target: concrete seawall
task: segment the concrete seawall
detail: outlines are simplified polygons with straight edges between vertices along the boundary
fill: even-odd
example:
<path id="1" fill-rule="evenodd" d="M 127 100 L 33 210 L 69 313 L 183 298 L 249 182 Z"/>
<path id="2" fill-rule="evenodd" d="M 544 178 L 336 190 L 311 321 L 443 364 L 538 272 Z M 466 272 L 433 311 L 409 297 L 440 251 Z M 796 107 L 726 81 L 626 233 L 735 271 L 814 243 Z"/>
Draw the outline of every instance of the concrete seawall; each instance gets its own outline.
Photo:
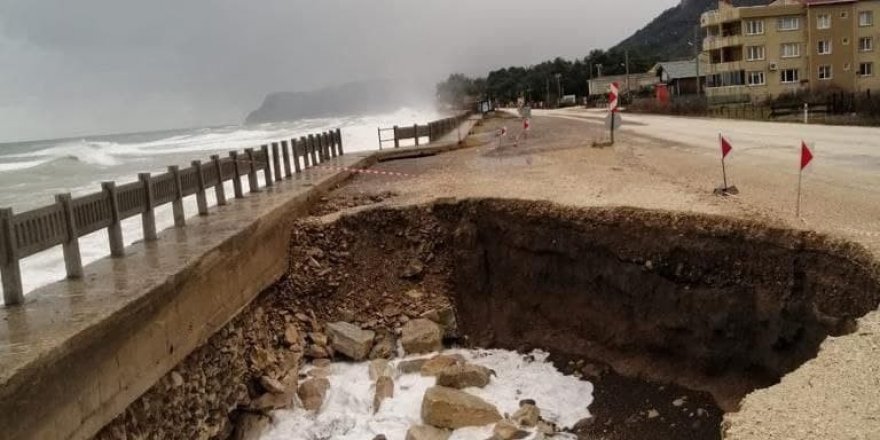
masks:
<path id="1" fill-rule="evenodd" d="M 326 162 L 322 167 L 310 169 L 257 195 L 217 209 L 224 214 L 194 218 L 186 228 L 164 230 L 156 242 L 136 244 L 127 249 L 127 257 L 118 259 L 105 258 L 86 267 L 84 280 L 59 282 L 30 293 L 24 306 L 0 309 L 0 424 L 3 438 L 14 439 L 50 438 L 79 439 L 91 437 L 237 314 L 261 292 L 279 278 L 286 266 L 291 220 L 308 212 L 315 199 L 353 174 L 348 168 L 361 168 L 402 155 L 432 154 L 457 147 L 457 142 L 445 138 L 421 150 L 403 149 L 367 154 L 349 154 Z M 467 121 L 464 128 L 469 130 L 474 121 Z"/>

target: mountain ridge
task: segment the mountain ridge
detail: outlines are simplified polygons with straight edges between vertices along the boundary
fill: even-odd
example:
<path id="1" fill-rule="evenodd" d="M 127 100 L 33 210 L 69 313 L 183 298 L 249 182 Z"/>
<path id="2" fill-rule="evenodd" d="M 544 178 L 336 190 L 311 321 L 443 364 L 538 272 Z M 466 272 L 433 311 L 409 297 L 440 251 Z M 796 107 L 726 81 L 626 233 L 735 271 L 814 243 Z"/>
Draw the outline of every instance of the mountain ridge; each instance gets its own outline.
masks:
<path id="1" fill-rule="evenodd" d="M 642 28 L 610 49 L 612 51 L 630 50 L 631 56 L 657 58 L 651 61 L 668 61 L 686 59 L 693 59 L 696 50 L 692 45 L 699 22 L 700 16 L 703 12 L 717 8 L 719 0 L 682 0 L 679 4 L 666 10 Z M 772 0 L 734 0 L 730 2 L 735 6 L 754 6 L 770 4 Z M 697 44 L 701 44 L 698 37 Z"/>

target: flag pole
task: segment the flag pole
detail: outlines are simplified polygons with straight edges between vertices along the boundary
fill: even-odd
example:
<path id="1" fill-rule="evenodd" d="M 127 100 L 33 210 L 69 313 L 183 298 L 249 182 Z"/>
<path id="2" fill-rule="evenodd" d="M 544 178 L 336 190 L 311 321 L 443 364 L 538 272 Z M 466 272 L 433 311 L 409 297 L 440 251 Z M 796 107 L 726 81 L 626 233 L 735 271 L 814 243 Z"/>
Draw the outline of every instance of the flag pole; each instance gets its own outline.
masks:
<path id="1" fill-rule="evenodd" d="M 799 172 L 798 187 L 797 195 L 796 210 L 796 217 L 800 217 L 801 194 L 802 176 L 803 172 L 803 168 L 801 168 Z"/>
<path id="2" fill-rule="evenodd" d="M 725 155 L 722 147 L 722 158 L 721 158 L 723 177 L 723 190 L 727 190 L 728 186 L 727 181 L 726 172 Z M 720 132 L 719 135 L 719 145 L 723 145 L 723 136 Z"/>

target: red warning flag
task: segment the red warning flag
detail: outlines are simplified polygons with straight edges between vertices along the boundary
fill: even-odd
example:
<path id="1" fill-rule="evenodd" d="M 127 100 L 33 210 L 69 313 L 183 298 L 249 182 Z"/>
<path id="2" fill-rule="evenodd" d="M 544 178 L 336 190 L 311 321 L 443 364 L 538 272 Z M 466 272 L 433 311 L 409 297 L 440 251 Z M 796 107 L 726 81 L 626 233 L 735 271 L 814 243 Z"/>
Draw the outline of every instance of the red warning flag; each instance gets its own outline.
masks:
<path id="1" fill-rule="evenodd" d="M 813 155 L 811 151 L 807 145 L 803 140 L 802 142 L 801 166 L 801 170 L 805 169 L 809 165 L 813 159 Z"/>
<path id="2" fill-rule="evenodd" d="M 726 158 L 732 151 L 732 146 L 727 139 L 722 136 L 721 137 L 721 144 L 722 158 Z"/>

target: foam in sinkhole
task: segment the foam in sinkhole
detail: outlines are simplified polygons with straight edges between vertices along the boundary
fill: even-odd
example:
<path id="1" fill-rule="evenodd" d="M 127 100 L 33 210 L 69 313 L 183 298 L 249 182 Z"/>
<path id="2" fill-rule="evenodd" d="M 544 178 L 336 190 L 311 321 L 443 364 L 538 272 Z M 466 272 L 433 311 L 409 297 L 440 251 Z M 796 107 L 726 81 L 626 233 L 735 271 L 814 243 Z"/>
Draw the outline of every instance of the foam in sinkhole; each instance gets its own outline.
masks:
<path id="1" fill-rule="evenodd" d="M 382 433 L 390 440 L 404 439 L 409 426 L 421 424 L 420 415 L 422 400 L 426 390 L 435 384 L 435 377 L 422 377 L 419 373 L 395 376 L 394 398 L 384 401 L 376 415 L 372 410 L 374 387 L 368 373 L 369 363 L 335 363 L 331 365 L 330 387 L 321 410 L 315 415 L 300 408 L 273 412 L 273 422 L 261 438 L 265 440 L 311 440 L 326 439 L 357 440 L 370 439 Z M 501 414 L 512 414 L 518 409 L 520 400 L 527 399 L 535 400 L 543 418 L 562 428 L 570 427 L 580 420 L 590 416 L 587 408 L 592 402 L 592 384 L 572 376 L 563 375 L 548 360 L 548 353 L 539 350 L 527 355 L 510 351 L 493 349 L 489 350 L 447 350 L 443 354 L 461 354 L 469 362 L 490 368 L 497 373 L 486 388 L 469 388 L 464 390 L 495 405 Z M 484 427 L 459 429 L 453 432 L 451 440 L 484 440 L 492 435 L 492 425 Z M 407 357 L 391 363 L 395 366 L 401 361 L 433 356 Z M 312 367 L 306 366 L 304 372 Z"/>

